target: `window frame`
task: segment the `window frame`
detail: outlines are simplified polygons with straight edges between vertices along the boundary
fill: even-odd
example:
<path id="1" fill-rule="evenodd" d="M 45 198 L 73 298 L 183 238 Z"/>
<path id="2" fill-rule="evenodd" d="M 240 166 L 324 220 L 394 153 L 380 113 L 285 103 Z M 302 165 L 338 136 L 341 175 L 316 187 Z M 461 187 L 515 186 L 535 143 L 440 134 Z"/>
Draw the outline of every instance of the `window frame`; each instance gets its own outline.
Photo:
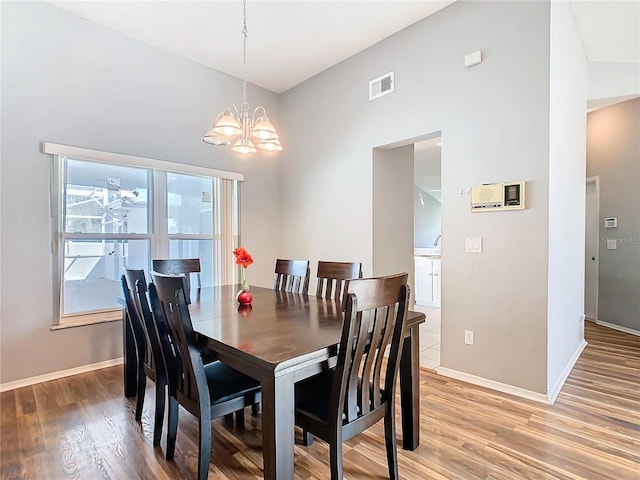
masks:
<path id="1" fill-rule="evenodd" d="M 240 244 L 240 198 L 240 182 L 244 181 L 244 174 L 167 161 L 76 147 L 46 142 L 42 142 L 41 147 L 42 153 L 48 154 L 51 160 L 50 207 L 53 301 L 53 313 L 52 330 L 117 320 L 122 320 L 122 310 L 118 307 L 102 310 L 71 314 L 63 314 L 64 250 L 65 241 L 77 239 L 120 240 L 148 240 L 150 260 L 166 254 L 170 240 L 179 238 L 190 239 L 210 239 L 215 243 L 217 236 L 215 230 L 210 234 L 169 234 L 167 226 L 166 209 L 167 182 L 166 174 L 170 172 L 188 175 L 210 177 L 215 191 L 216 179 L 238 181 L 231 184 L 233 188 L 229 189 L 225 182 L 219 182 L 223 187 L 219 195 L 224 196 L 231 213 L 222 211 L 223 225 L 219 236 L 222 244 L 236 246 Z M 149 187 L 152 191 L 149 201 L 147 234 L 127 233 L 65 233 L 64 219 L 66 175 L 64 169 L 66 158 L 79 160 L 148 169 Z M 236 273 L 232 262 L 222 255 L 221 283 L 229 283 L 235 281 Z M 228 190 L 232 190 L 236 197 L 237 202 L 233 202 L 233 196 L 229 197 Z"/>

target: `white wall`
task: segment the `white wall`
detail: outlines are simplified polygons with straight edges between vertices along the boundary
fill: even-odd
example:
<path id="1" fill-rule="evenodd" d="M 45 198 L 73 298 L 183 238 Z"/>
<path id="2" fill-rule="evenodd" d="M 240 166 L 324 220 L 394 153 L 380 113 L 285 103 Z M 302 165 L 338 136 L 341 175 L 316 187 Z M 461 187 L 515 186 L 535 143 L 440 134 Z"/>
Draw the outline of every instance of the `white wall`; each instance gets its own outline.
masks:
<path id="1" fill-rule="evenodd" d="M 549 4 L 545 2 L 457 2 L 283 94 L 281 108 L 288 138 L 294 139 L 283 157 L 281 168 L 282 248 L 302 258 L 362 258 L 365 276 L 374 271 L 372 245 L 372 148 L 442 130 L 442 231 L 443 237 L 442 364 L 449 368 L 544 394 L 547 387 L 547 266 L 549 203 Z M 527 210 L 497 213 L 470 213 L 469 196 L 460 196 L 457 189 L 481 183 L 527 179 Z M 367 81 L 394 69 L 395 92 L 369 103 L 367 96 Z M 483 236 L 485 253 L 477 255 L 464 254 L 465 237 Z M 479 49 L 483 49 L 483 63 L 467 70 L 463 66 L 464 55 Z M 464 329 L 475 330 L 476 346 L 464 346 Z"/>
<path id="2" fill-rule="evenodd" d="M 550 114 L 549 179 L 549 231 L 548 330 L 548 390 L 554 395 L 572 364 L 571 359 L 580 349 L 583 341 L 584 283 L 586 148 L 586 103 L 587 95 L 586 60 L 570 6 L 565 2 L 551 2 Z"/>
<path id="3" fill-rule="evenodd" d="M 242 88 L 239 80 L 142 44 L 41 2 L 1 2 L 2 131 L 1 158 L 1 306 L 0 383 L 7 382 L 120 357 L 122 353 L 121 322 L 51 331 L 53 297 L 49 220 L 50 157 L 40 153 L 40 142 L 44 141 L 178 162 L 245 173 L 245 181 L 242 186 L 242 242 L 257 260 L 247 273 L 251 283 L 271 286 L 279 236 L 278 181 L 278 156 L 239 158 L 226 149 L 217 149 L 199 140 L 221 109 L 241 98 Z M 275 120 L 279 118 L 277 96 L 249 85 L 250 104 L 263 104 Z"/>

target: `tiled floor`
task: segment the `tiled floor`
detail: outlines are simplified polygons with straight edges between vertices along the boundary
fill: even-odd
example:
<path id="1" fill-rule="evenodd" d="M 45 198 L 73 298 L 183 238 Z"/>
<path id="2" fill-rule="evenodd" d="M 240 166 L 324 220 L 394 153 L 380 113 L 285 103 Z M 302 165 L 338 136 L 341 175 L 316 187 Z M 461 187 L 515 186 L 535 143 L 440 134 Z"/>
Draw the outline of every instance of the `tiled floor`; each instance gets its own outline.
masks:
<path id="1" fill-rule="evenodd" d="M 412 310 L 423 312 L 426 316 L 426 320 L 424 324 L 420 325 L 420 366 L 435 370 L 440 364 L 440 346 L 441 324 L 441 312 L 440 308 L 430 307 L 415 305 Z"/>

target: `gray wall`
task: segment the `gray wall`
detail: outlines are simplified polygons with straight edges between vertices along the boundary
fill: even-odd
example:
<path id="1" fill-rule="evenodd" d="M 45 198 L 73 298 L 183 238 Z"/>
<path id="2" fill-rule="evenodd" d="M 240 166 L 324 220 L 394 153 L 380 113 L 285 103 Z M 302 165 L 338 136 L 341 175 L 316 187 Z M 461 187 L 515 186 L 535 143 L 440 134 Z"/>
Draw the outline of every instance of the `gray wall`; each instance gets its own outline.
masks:
<path id="1" fill-rule="evenodd" d="M 372 223 L 373 235 L 373 276 L 384 276 L 405 272 L 409 274 L 409 283 L 413 290 L 414 265 L 413 258 L 413 227 L 412 194 L 414 163 L 414 146 L 410 145 L 389 149 L 375 149 L 373 153 L 373 194 L 372 209 L 373 219 Z"/>
<path id="2" fill-rule="evenodd" d="M 583 279 L 568 276 L 548 264 L 561 253 L 584 248 L 573 234 L 560 246 L 561 220 L 577 213 L 581 206 L 568 205 L 552 177 L 562 180 L 579 164 L 577 141 L 564 151 L 550 133 L 568 128 L 575 134 L 576 95 L 558 117 L 557 78 L 550 52 L 559 47 L 566 59 L 575 60 L 571 38 L 551 42 L 567 21 L 566 8 L 553 26 L 550 2 L 458 2 L 305 82 L 278 98 L 255 87 L 248 90 L 251 104 L 264 104 L 278 124 L 286 148 L 282 155 L 245 160 L 201 143 L 199 138 L 218 112 L 241 95 L 240 81 L 138 43 L 42 3 L 2 2 L 2 128 L 1 255 L 2 382 L 108 359 L 121 355 L 120 323 L 115 323 L 51 332 L 51 283 L 48 214 L 49 160 L 37 150 L 42 140 L 242 172 L 247 176 L 242 189 L 242 241 L 257 260 L 249 273 L 252 282 L 269 286 L 275 256 L 321 259 L 363 261 L 365 276 L 378 269 L 373 251 L 380 233 L 374 231 L 374 148 L 390 144 L 405 145 L 439 130 L 447 148 L 442 150 L 443 243 L 442 366 L 543 394 L 556 383 L 558 369 L 576 343 L 575 330 L 564 326 L 549 334 L 548 320 L 557 318 L 564 308 L 556 302 L 567 291 L 572 311 Z M 468 196 L 457 192 L 476 184 L 523 179 L 527 181 L 527 210 L 472 215 Z M 397 91 L 372 102 L 367 101 L 367 81 L 394 69 Z M 464 237 L 483 237 L 484 252 L 479 255 L 464 254 Z M 467 70 L 463 66 L 464 55 L 482 48 L 484 62 Z M 476 346 L 464 346 L 464 329 L 475 330 Z M 571 156 L 567 172 L 557 164 L 564 154 Z M 411 226 L 396 235 L 412 242 Z M 550 287 L 559 288 L 556 297 L 549 297 Z"/>
<path id="3" fill-rule="evenodd" d="M 52 291 L 49 212 L 50 158 L 39 153 L 40 142 L 45 141 L 233 171 L 244 172 L 246 180 L 242 186 L 242 242 L 257 260 L 247 273 L 252 283 L 270 286 L 279 237 L 278 180 L 278 156 L 239 158 L 226 149 L 217 149 L 200 141 L 219 111 L 233 101 L 240 102 L 242 90 L 240 81 L 143 44 L 41 2 L 1 2 L 2 121 L 1 146 L 1 298 L 0 384 L 16 380 L 120 357 L 122 353 L 121 321 L 52 332 Z M 250 104 L 263 104 L 274 119 L 279 120 L 277 96 L 249 85 Z"/>
<path id="4" fill-rule="evenodd" d="M 441 203 L 426 192 L 419 188 L 414 186 L 413 190 L 414 226 L 414 247 L 434 247 L 433 243 L 441 232 Z M 437 244 L 441 247 L 441 239 Z M 422 194 L 422 202 L 419 195 Z"/>
<path id="5" fill-rule="evenodd" d="M 374 271 L 372 217 L 372 148 L 402 142 L 437 131 L 442 131 L 442 225 L 443 241 L 442 366 L 544 394 L 547 389 L 547 322 L 549 187 L 549 119 L 550 5 L 546 2 L 471 2 L 459 1 L 283 94 L 281 108 L 288 138 L 295 139 L 283 157 L 281 176 L 283 245 L 297 256 L 313 258 L 343 256 L 363 259 L 365 275 Z M 478 214 L 470 212 L 468 195 L 459 195 L 459 189 L 483 183 L 527 179 L 528 208 L 523 211 Z M 395 92 L 371 102 L 367 99 L 367 81 L 391 70 L 395 71 Z M 484 254 L 464 254 L 465 237 L 484 237 Z M 467 70 L 463 66 L 464 55 L 479 49 L 483 49 L 483 63 Z M 476 346 L 464 346 L 464 329 L 475 330 Z"/>
<path id="6" fill-rule="evenodd" d="M 640 332 L 640 98 L 589 113 L 587 121 L 587 176 L 600 176 L 600 246 L 598 320 L 635 330 Z M 603 229 L 604 217 L 618 217 L 618 229 Z M 606 247 L 606 238 L 617 238 L 617 249 L 609 251 Z"/>

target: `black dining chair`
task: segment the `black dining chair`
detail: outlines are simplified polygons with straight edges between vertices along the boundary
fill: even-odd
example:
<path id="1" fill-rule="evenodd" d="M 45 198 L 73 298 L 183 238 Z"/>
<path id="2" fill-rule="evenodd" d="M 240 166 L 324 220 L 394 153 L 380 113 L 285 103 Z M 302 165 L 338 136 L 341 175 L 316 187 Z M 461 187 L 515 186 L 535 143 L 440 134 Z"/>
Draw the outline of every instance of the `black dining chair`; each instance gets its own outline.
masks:
<path id="1" fill-rule="evenodd" d="M 146 282 L 144 270 L 125 267 L 121 280 L 127 313 L 134 335 L 134 341 L 136 346 L 137 360 L 136 405 L 135 415 L 136 421 L 141 421 L 146 387 L 147 377 L 155 383 L 155 413 L 153 443 L 154 447 L 160 445 L 165 406 L 165 388 L 167 384 L 167 376 L 159 338 L 149 307 L 146 295 Z"/>
<path id="2" fill-rule="evenodd" d="M 362 278 L 362 266 L 361 262 L 341 262 L 319 261 L 316 274 L 317 280 L 316 297 L 332 298 L 338 300 L 342 300 L 346 289 L 347 280 L 359 278 Z"/>
<path id="3" fill-rule="evenodd" d="M 309 279 L 310 275 L 309 260 L 294 260 L 276 259 L 274 289 L 276 290 L 297 293 L 308 294 Z"/>
<path id="4" fill-rule="evenodd" d="M 295 384 L 295 423 L 303 429 L 303 444 L 310 445 L 314 435 L 329 443 L 331 480 L 343 479 L 342 454 L 342 443 L 384 419 L 385 441 L 390 479 L 394 480 L 398 478 L 395 419 L 395 386 L 402 347 L 403 333 L 409 298 L 408 274 L 404 273 L 396 276 L 348 280 L 344 317 L 336 367 Z M 390 346 L 385 366 L 385 350 Z"/>
<path id="5" fill-rule="evenodd" d="M 152 270 L 162 274 L 170 274 L 175 275 L 184 274 L 185 290 L 188 305 L 190 303 L 191 283 L 191 273 L 195 274 L 198 281 L 198 287 L 202 286 L 200 277 L 201 267 L 200 258 L 184 258 L 182 259 L 156 259 L 152 260 Z"/>
<path id="6" fill-rule="evenodd" d="M 201 353 L 197 344 L 185 295 L 183 282 L 181 277 L 152 273 L 153 283 L 149 285 L 149 295 L 154 314 L 163 316 L 169 331 L 173 348 L 163 351 L 167 363 L 174 362 L 175 368 L 168 379 L 169 403 L 167 445 L 166 459 L 170 460 L 174 457 L 178 420 L 179 404 L 199 419 L 198 480 L 205 480 L 208 475 L 208 468 L 211 452 L 211 423 L 212 419 L 236 412 L 238 426 L 244 426 L 244 408 L 256 404 L 261 401 L 260 383 L 217 360 L 204 366 Z"/>

